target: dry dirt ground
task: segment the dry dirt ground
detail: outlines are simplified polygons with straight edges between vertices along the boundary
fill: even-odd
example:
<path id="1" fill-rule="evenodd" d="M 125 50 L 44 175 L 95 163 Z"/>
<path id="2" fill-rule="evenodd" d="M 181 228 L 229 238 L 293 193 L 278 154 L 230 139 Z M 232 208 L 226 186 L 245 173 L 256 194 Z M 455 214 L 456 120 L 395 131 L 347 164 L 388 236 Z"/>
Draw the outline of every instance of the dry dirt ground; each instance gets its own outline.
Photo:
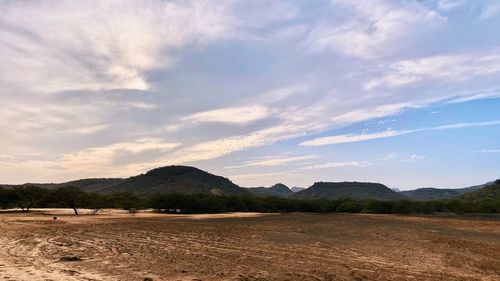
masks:
<path id="1" fill-rule="evenodd" d="M 54 210 L 28 214 L 0 212 L 0 281 L 99 280 L 142 281 L 147 277 L 155 280 L 500 280 L 500 220 L 457 217 L 326 214 L 284 214 L 166 215 L 147 213 L 130 215 L 114 211 L 93 216 L 87 215 L 75 216 L 59 213 L 57 221 L 53 219 Z M 80 256 L 81 261 L 61 261 L 62 257 Z"/>

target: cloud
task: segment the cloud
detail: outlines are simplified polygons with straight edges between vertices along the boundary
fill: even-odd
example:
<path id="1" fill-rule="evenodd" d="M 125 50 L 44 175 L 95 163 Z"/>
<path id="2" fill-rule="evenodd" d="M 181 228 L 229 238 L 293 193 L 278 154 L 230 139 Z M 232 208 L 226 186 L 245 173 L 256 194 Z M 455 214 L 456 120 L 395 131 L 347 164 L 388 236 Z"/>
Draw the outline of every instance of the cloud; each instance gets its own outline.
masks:
<path id="1" fill-rule="evenodd" d="M 184 118 L 184 120 L 200 123 L 207 122 L 233 123 L 240 124 L 248 123 L 268 117 L 272 113 L 267 107 L 255 105 L 255 106 L 234 107 L 224 108 L 201 112 L 193 114 Z"/>
<path id="2" fill-rule="evenodd" d="M 477 122 L 463 123 L 459 123 L 447 125 L 407 130 L 389 130 L 387 131 L 369 134 L 350 134 L 322 137 L 302 142 L 300 145 L 305 146 L 318 146 L 348 143 L 365 141 L 392 137 L 404 135 L 413 133 L 429 131 L 436 131 L 452 129 L 470 128 L 479 127 L 500 125 L 500 120 L 495 120 L 493 121 Z"/>
<path id="3" fill-rule="evenodd" d="M 408 132 L 389 130 L 391 131 L 379 132 L 381 133 L 365 134 L 358 135 L 352 134 L 341 135 L 335 136 L 323 137 L 303 142 L 299 145 L 306 146 L 318 146 L 334 144 L 346 143 L 364 141 L 376 139 L 392 137 L 407 133 Z"/>
<path id="4" fill-rule="evenodd" d="M 371 107 L 367 108 L 355 109 L 343 114 L 339 114 L 331 118 L 331 122 L 342 124 L 350 124 L 376 118 L 390 116 L 402 112 L 404 109 L 417 106 L 415 104 L 405 103 L 397 103 L 393 104 L 389 104 Z"/>
<path id="5" fill-rule="evenodd" d="M 371 0 L 367 1 L 338 0 L 333 2 L 337 9 L 347 9 L 349 14 L 349 20 L 340 24 L 321 24 L 315 27 L 311 30 L 306 43 L 312 49 L 317 51 L 332 50 L 352 56 L 364 58 L 373 58 L 381 56 L 389 52 L 395 44 L 399 38 L 404 37 L 417 27 L 427 27 L 432 26 L 435 21 L 441 21 L 440 17 L 434 12 L 427 9 L 416 2 L 406 2 Z"/>
<path id="6" fill-rule="evenodd" d="M 465 4 L 465 0 L 439 0 L 437 3 L 437 8 L 440 10 L 447 12 L 452 10 Z"/>
<path id="7" fill-rule="evenodd" d="M 164 161 L 172 164 L 187 163 L 205 160 L 215 159 L 229 154 L 235 152 L 263 146 L 275 144 L 279 141 L 286 140 L 306 135 L 307 133 L 340 126 L 400 112 L 407 104 L 398 104 L 378 106 L 366 108 L 362 110 L 349 112 L 342 114 L 339 112 L 332 114 L 331 109 L 337 101 L 328 95 L 323 98 L 311 104 L 286 106 L 283 108 L 273 108 L 273 114 L 279 121 L 277 124 L 245 134 L 235 135 L 213 140 L 202 142 L 187 146 L 179 150 Z"/>
<path id="8" fill-rule="evenodd" d="M 482 12 L 480 16 L 481 19 L 488 19 L 492 17 L 496 16 L 500 14 L 500 3 L 489 3 L 486 7 Z"/>
<path id="9" fill-rule="evenodd" d="M 500 149 L 480 149 L 482 150 L 478 150 L 478 152 L 483 153 L 500 153 Z"/>
<path id="10" fill-rule="evenodd" d="M 391 153 L 386 155 L 385 155 L 383 159 L 384 160 L 390 160 L 395 158 L 396 156 L 396 154 L 395 153 Z"/>
<path id="11" fill-rule="evenodd" d="M 282 172 L 260 173 L 248 173 L 244 174 L 230 175 L 229 178 L 236 183 L 243 184 L 243 186 L 261 186 L 265 184 L 269 185 L 269 186 L 280 182 L 282 183 L 284 179 L 290 180 L 297 176 L 293 171 L 285 171 L 287 172 Z"/>
<path id="12" fill-rule="evenodd" d="M 498 97 L 497 80 L 499 60 L 494 38 L 480 32 L 475 20 L 456 12 L 448 19 L 436 13 L 453 7 L 458 1 L 346 1 L 235 1 L 231 0 L 213 1 L 112 0 L 106 1 L 29 0 L 25 1 L 0 1 L 0 129 L 0 153 L 8 157 L 0 157 L 0 177 L 8 181 L 93 176 L 132 175 L 151 167 L 173 164 L 189 164 L 216 170 L 227 166 L 227 155 L 237 153 L 250 173 L 263 167 L 275 169 L 307 164 L 300 151 L 286 152 L 290 140 L 323 133 L 368 120 L 399 114 L 408 109 L 428 106 L 437 102 L 455 102 Z M 372 134 L 336 136 L 325 141 L 348 142 L 390 137 L 410 132 L 391 130 Z M 282 156 L 258 159 L 259 150 L 272 151 Z M 11 165 L 18 165 L 25 174 L 12 175 L 8 170 L 17 170 Z M 476 34 L 473 42 L 470 37 L 455 37 L 459 34 Z M 301 170 L 300 176 L 309 176 Z"/>
<path id="13" fill-rule="evenodd" d="M 94 126 L 74 128 L 76 129 L 70 129 L 63 132 L 65 133 L 81 135 L 90 134 L 94 134 L 98 132 L 102 131 L 110 127 L 108 126 L 110 125 L 96 125 Z"/>
<path id="14" fill-rule="evenodd" d="M 457 81 L 462 81 L 469 80 L 477 76 L 490 75 L 500 72 L 500 56 L 496 52 L 486 54 L 472 54 L 450 55 L 426 57 L 414 60 L 405 60 L 392 63 L 385 67 L 383 71 L 383 77 L 374 79 L 365 84 L 364 88 L 370 90 L 379 87 L 399 87 L 407 85 L 420 83 L 427 80 L 440 81 L 446 80 Z"/>
<path id="15" fill-rule="evenodd" d="M 413 161 L 423 159 L 425 159 L 425 156 L 416 154 L 412 154 L 411 156 L 410 154 L 410 159 L 408 160 Z"/>
<path id="16" fill-rule="evenodd" d="M 141 139 L 131 142 L 112 143 L 108 145 L 88 148 L 77 152 L 65 154 L 51 159 L 45 159 L 35 160 L 30 157 L 26 160 L 26 156 L 4 155 L 0 159 L 0 175 L 5 175 L 9 173 L 22 173 L 27 170 L 32 170 L 36 171 L 33 176 L 34 180 L 41 182 L 45 182 L 62 181 L 74 179 L 78 177 L 97 177 L 128 176 L 132 175 L 142 170 L 154 167 L 149 161 L 143 161 L 138 157 L 143 153 L 152 153 L 159 154 L 158 157 L 179 146 L 181 144 L 168 142 L 158 138 L 151 138 L 147 139 Z M 128 163 L 121 161 L 116 164 L 115 158 L 126 155 L 133 159 Z"/>
<path id="17" fill-rule="evenodd" d="M 301 169 L 306 170 L 323 169 L 328 168 L 336 168 L 355 167 L 359 168 L 364 167 L 366 167 L 371 165 L 371 163 L 367 161 L 349 161 L 345 162 L 330 162 L 321 164 L 306 166 Z"/>
<path id="18" fill-rule="evenodd" d="M 131 0 L 117 1 L 101 1 L 97 0 L 81 2 L 67 1 L 43 1 L 2 2 L 0 30 L 0 62 L 0 82 L 24 86 L 43 92 L 49 92 L 78 89 L 129 89 L 146 90 L 151 87 L 148 78 L 148 73 L 155 69 L 171 67 L 175 62 L 174 52 L 180 48 L 196 44 L 203 44 L 229 36 L 235 23 L 223 2 L 216 4 L 210 1 L 164 1 L 156 0 L 140 2 Z"/>
<path id="19" fill-rule="evenodd" d="M 498 88 L 490 88 L 492 89 L 487 89 L 479 91 L 468 92 L 460 93 L 456 93 L 455 97 L 452 98 L 447 101 L 447 103 L 461 103 L 470 101 L 474 100 L 487 99 L 496 98 L 500 97 L 500 89 Z"/>
<path id="20" fill-rule="evenodd" d="M 320 158 L 318 155 L 304 155 L 302 156 L 286 157 L 282 156 L 276 157 L 266 157 L 254 160 L 246 161 L 241 164 L 241 165 L 225 167 L 227 169 L 233 169 L 249 167 L 261 167 L 278 166 L 300 161 L 315 159 Z"/>
<path id="21" fill-rule="evenodd" d="M 189 163 L 190 162 L 215 159 L 231 153 L 248 149 L 272 144 L 283 139 L 288 139 L 296 135 L 294 128 L 278 126 L 268 128 L 250 133 L 251 134 L 233 136 L 216 140 L 201 142 L 191 146 L 186 146 L 168 157 L 165 161 L 166 163 L 175 164 Z"/>

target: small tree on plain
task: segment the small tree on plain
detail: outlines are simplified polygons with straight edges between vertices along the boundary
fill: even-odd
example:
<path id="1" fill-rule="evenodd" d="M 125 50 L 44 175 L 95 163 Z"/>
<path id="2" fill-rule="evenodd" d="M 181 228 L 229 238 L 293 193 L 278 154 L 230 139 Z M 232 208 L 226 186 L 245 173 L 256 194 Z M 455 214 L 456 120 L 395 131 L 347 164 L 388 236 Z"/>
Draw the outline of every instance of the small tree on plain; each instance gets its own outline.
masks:
<path id="1" fill-rule="evenodd" d="M 66 187 L 62 187 L 52 192 L 52 200 L 56 203 L 61 206 L 66 207 L 73 209 L 75 215 L 79 215 L 78 210 L 80 208 L 86 204 L 88 204 L 89 198 L 88 194 L 75 187 L 70 186 Z"/>
<path id="2" fill-rule="evenodd" d="M 19 208 L 21 208 L 23 212 L 29 212 L 32 207 L 38 203 L 42 201 L 43 197 L 45 194 L 44 190 L 36 186 L 32 185 L 25 185 L 21 186 L 15 187 L 12 191 L 13 196 L 15 201 Z"/>

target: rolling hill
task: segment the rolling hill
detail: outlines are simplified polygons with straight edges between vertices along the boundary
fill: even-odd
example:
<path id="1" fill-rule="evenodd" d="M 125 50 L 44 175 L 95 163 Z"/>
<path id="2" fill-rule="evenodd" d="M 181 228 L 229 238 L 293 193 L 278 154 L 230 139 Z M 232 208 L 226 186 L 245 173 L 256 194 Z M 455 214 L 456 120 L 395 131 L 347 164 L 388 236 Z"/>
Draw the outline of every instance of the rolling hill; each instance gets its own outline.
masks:
<path id="1" fill-rule="evenodd" d="M 157 193 L 199 193 L 219 195 L 246 195 L 269 196 L 298 199 L 338 199 L 342 198 L 361 199 L 395 200 L 408 199 L 423 201 L 428 201 L 452 198 L 460 198 L 474 200 L 478 198 L 484 198 L 497 196 L 499 181 L 464 188 L 456 189 L 423 188 L 407 191 L 398 192 L 378 183 L 352 182 L 318 182 L 306 189 L 297 187 L 289 188 L 283 184 L 279 183 L 269 187 L 243 188 L 233 183 L 229 179 L 206 172 L 194 167 L 184 166 L 167 166 L 151 170 L 144 174 L 127 178 L 92 178 L 54 184 L 50 183 L 36 184 L 29 184 L 48 189 L 54 189 L 66 186 L 73 186 L 87 192 L 107 193 L 120 192 L 129 192 L 146 195 Z M 9 189 L 20 185 L 0 185 L 0 187 Z"/>
<path id="2" fill-rule="evenodd" d="M 500 179 L 492 183 L 487 185 L 481 189 L 463 194 L 461 198 L 468 200 L 492 200 L 500 202 Z"/>
<path id="3" fill-rule="evenodd" d="M 55 189 L 66 186 L 73 186 L 87 192 L 107 193 L 120 192 L 129 192 L 139 194 L 168 193 L 201 193 L 219 195 L 249 195 L 251 194 L 247 189 L 239 187 L 226 178 L 214 175 L 196 168 L 187 166 L 168 166 L 160 168 L 154 169 L 144 174 L 124 179 L 122 178 L 98 178 L 82 179 L 63 183 L 51 184 L 29 184 L 48 189 Z M 3 185 L 4 188 L 11 188 L 17 185 Z"/>
<path id="4" fill-rule="evenodd" d="M 99 191 L 106 193 L 117 192 L 130 192 L 140 194 L 165 193 L 172 193 L 176 192 L 183 193 L 201 193 L 219 195 L 246 195 L 251 194 L 249 191 L 236 185 L 226 178 L 214 175 L 196 168 L 187 166 L 168 166 L 155 169 L 143 174 L 129 178 L 105 188 Z"/>
<path id="5" fill-rule="evenodd" d="M 482 189 L 482 188 L 488 184 L 481 184 L 483 185 L 478 185 L 464 188 L 454 189 L 425 188 L 421 188 L 413 190 L 408 191 L 404 191 L 398 192 L 412 200 L 425 201 L 440 200 L 442 199 L 457 198 L 466 193 Z"/>
<path id="6" fill-rule="evenodd" d="M 403 191 L 399 192 L 399 193 L 413 200 L 422 201 L 428 201 L 444 199 L 456 197 L 460 196 L 462 193 L 458 192 L 457 190 L 451 189 L 426 188 L 425 188 L 419 188 L 419 189 L 407 191 Z"/>
<path id="7" fill-rule="evenodd" d="M 268 188 L 264 187 L 262 187 L 248 188 L 249 191 L 258 196 L 271 196 L 287 198 L 288 197 L 295 193 L 286 186 L 286 185 L 279 183 Z"/>
<path id="8" fill-rule="evenodd" d="M 317 182 L 310 187 L 293 195 L 292 198 L 301 199 L 367 199 L 390 200 L 394 200 L 405 199 L 406 197 L 392 190 L 384 185 L 377 183 L 351 182 Z"/>

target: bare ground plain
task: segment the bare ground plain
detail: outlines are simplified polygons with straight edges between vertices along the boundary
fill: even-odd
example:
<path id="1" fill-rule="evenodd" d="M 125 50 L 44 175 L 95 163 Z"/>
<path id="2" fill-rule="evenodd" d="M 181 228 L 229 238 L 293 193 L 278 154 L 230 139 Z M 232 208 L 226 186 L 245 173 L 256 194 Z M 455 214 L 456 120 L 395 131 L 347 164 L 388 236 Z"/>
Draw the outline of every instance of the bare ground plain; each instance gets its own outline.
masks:
<path id="1" fill-rule="evenodd" d="M 0 281 L 105 280 L 141 281 L 148 277 L 154 280 L 374 280 L 500 280 L 500 220 L 462 217 L 326 214 L 254 214 L 250 213 L 215 215 L 169 215 L 146 213 L 130 215 L 117 211 L 110 211 L 94 216 L 89 215 L 73 216 L 66 210 L 46 210 L 28 214 L 0 212 Z M 81 261 L 66 262 L 59 259 L 66 256 L 81 256 Z M 58 219 L 53 221 L 54 212 L 58 212 Z"/>

